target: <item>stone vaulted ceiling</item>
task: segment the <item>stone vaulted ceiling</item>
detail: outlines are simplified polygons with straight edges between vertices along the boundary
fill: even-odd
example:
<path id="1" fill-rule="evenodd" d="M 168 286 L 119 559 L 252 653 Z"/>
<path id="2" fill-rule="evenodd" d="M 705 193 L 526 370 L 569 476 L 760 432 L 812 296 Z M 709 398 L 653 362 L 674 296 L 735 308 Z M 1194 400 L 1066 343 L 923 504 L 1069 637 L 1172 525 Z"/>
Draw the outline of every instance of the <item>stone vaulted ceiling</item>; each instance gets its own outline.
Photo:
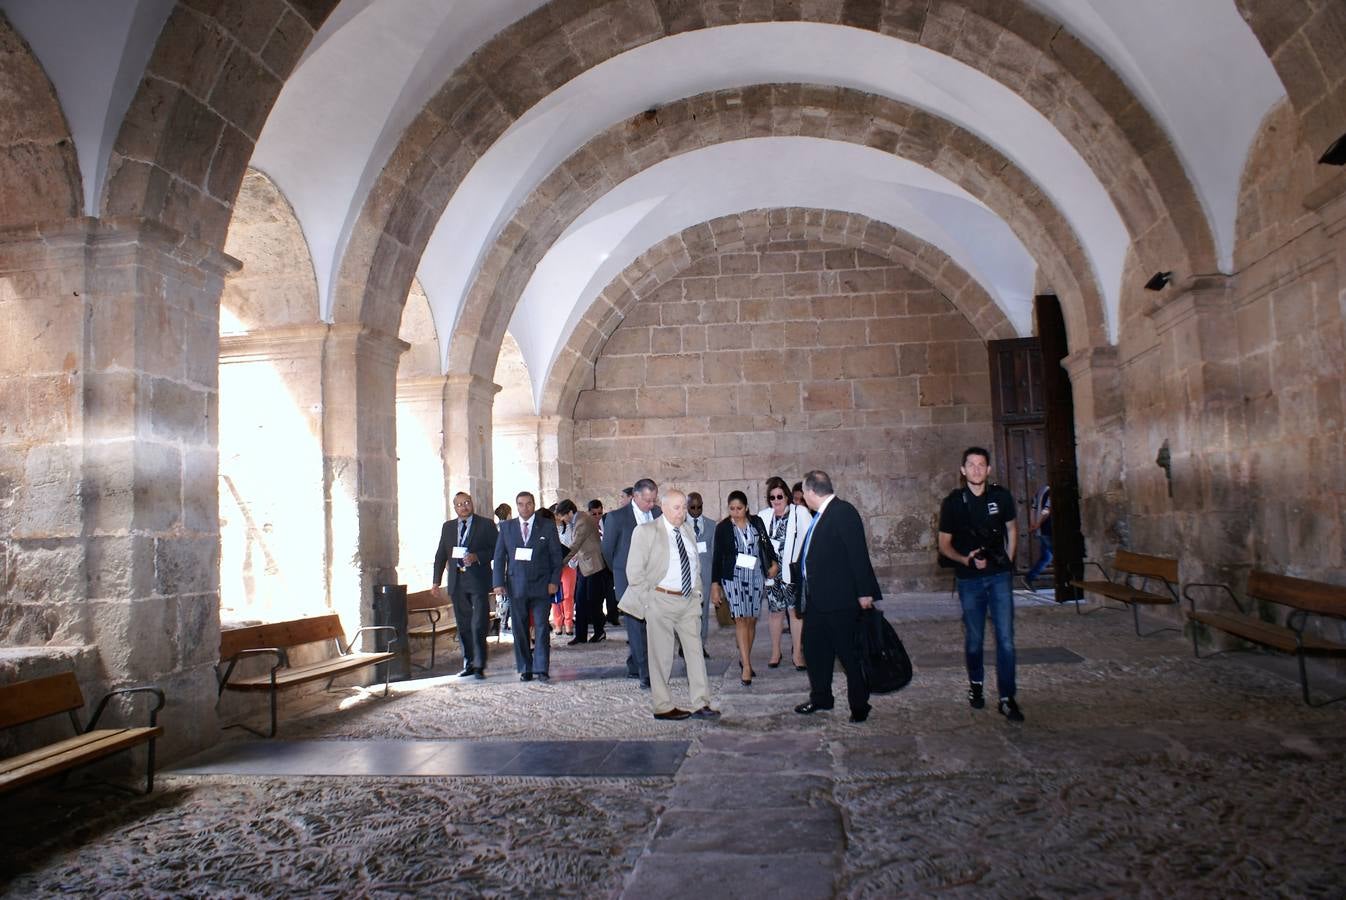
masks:
<path id="1" fill-rule="evenodd" d="M 1031 332 L 1031 296 L 1046 284 L 1064 299 L 1073 345 L 1116 343 L 1127 270 L 1179 269 L 1185 275 L 1231 271 L 1240 180 L 1248 152 L 1268 111 L 1286 92 L 1264 48 L 1275 23 L 1256 36 L 1248 24 L 1268 17 L 1253 0 L 1030 0 L 1026 2 L 687 0 L 345 0 L 337 4 L 260 2 L 239 7 L 238 39 L 246 43 L 249 16 L 269 30 L 256 78 L 272 79 L 267 56 L 284 57 L 290 19 L 317 29 L 300 56 L 279 66 L 274 105 L 231 109 L 235 120 L 257 119 L 249 165 L 267 175 L 295 212 L 312 261 L 321 319 L 359 320 L 395 335 L 406 294 L 417 277 L 430 303 L 444 371 L 490 376 L 506 329 L 516 338 L 540 404 L 549 384 L 568 380 L 589 307 L 652 248 L 700 223 L 755 209 L 807 207 L 888 226 L 971 276 L 1017 334 Z M 118 136 L 147 70 L 173 62 L 162 36 L 203 11 L 224 22 L 229 4 L 138 0 L 0 0 L 0 9 L 30 46 L 56 91 L 76 149 L 86 215 L 117 208 L 112 183 Z M 204 42 L 180 52 L 209 59 Z"/>

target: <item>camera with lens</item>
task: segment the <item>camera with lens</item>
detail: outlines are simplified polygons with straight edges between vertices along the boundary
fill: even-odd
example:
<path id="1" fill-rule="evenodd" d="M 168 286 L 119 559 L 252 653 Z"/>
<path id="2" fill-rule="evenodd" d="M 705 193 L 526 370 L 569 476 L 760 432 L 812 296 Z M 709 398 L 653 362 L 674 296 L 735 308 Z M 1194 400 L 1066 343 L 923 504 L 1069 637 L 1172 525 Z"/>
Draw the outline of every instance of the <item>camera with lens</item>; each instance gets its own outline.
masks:
<path id="1" fill-rule="evenodd" d="M 987 561 L 989 566 L 999 569 L 1012 568 L 1012 563 L 1006 551 L 1005 542 L 1005 533 L 998 522 L 987 522 L 972 528 L 972 534 L 981 558 Z"/>

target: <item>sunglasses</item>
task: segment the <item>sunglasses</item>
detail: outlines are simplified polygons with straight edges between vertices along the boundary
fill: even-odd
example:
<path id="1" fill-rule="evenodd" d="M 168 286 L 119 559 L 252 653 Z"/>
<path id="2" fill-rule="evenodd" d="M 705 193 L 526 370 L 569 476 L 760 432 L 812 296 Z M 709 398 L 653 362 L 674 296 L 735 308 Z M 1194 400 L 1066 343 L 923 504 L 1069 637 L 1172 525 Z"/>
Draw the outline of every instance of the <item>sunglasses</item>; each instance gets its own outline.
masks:
<path id="1" fill-rule="evenodd" d="M 769 497 L 770 500 L 783 500 L 787 498 L 785 494 L 776 493 L 774 494 L 770 494 Z"/>

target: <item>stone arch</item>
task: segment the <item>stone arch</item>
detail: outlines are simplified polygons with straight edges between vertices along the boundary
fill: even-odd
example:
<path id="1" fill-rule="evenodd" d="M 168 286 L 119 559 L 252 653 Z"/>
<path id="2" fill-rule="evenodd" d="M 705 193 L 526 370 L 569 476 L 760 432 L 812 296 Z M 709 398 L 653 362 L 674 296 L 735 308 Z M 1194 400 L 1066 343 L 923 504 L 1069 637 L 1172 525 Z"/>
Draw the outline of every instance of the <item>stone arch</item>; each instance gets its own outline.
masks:
<path id="1" fill-rule="evenodd" d="M 57 221 L 78 216 L 82 195 L 79 167 L 74 144 L 55 90 L 29 46 L 0 11 L 0 228 Z"/>
<path id="2" fill-rule="evenodd" d="M 266 174 L 249 168 L 239 188 L 224 245 L 225 253 L 247 263 L 243 268 L 226 276 L 221 299 L 221 327 L 223 332 L 249 332 L 279 327 L 312 325 L 318 322 L 318 299 L 315 273 L 305 237 L 292 207 L 276 185 Z"/>
<path id="3" fill-rule="evenodd" d="M 1238 10 L 1247 22 L 1275 68 L 1302 130 L 1302 139 L 1316 160 L 1341 133 L 1346 118 L 1346 53 L 1342 49 L 1346 42 L 1346 6 L 1338 2 L 1287 3 L 1282 0 L 1237 0 Z"/>
<path id="4" fill-rule="evenodd" d="M 467 297 L 450 340 L 449 371 L 490 377 L 497 345 L 536 264 L 570 223 L 599 196 L 660 159 L 728 140 L 779 135 L 819 135 L 873 147 L 919 163 L 959 184 L 1005 220 L 1028 249 L 1062 298 L 1074 347 L 1108 344 L 1103 302 L 1089 262 L 1064 217 L 1028 177 L 993 148 L 958 127 L 900 102 L 847 89 L 812 85 L 764 85 L 697 96 L 660 108 L 658 127 L 649 127 L 644 118 L 618 124 L 593 139 L 553 172 L 521 206 L 495 240 Z"/>
<path id="5" fill-rule="evenodd" d="M 683 230 L 651 247 L 598 294 L 547 372 L 540 405 L 543 415 L 570 416 L 580 391 L 591 384 L 596 355 L 640 298 L 651 295 L 664 284 L 684 274 L 704 253 L 730 251 L 765 242 L 814 240 L 869 253 L 905 267 L 927 280 L 966 317 L 984 340 L 1011 338 L 1018 336 L 1000 308 L 975 280 L 938 248 L 890 226 L 858 214 L 824 210 L 795 208 L 751 211 L 712 220 Z"/>
<path id="6" fill-rule="evenodd" d="M 1295 108 L 1288 100 L 1283 100 L 1268 113 L 1251 147 L 1240 185 L 1239 214 L 1236 225 L 1235 268 L 1241 273 L 1303 233 L 1319 220 L 1317 214 L 1304 204 L 1304 198 L 1312 189 L 1318 168 L 1313 150 L 1302 141 Z"/>
<path id="7" fill-rule="evenodd" d="M 103 216 L 151 217 L 186 235 L 219 247 L 225 238 L 232 207 L 262 127 L 284 83 L 315 34 L 339 0 L 284 0 L 274 3 L 178 4 L 169 16 L 115 142 L 100 209 Z"/>
<path id="8" fill-rule="evenodd" d="M 1152 252 L 1190 271 L 1215 271 L 1214 238 L 1194 189 L 1172 145 L 1139 100 L 1101 58 L 1054 21 L 1022 5 L 954 2 L 931 5 L 921 0 L 880 0 L 870 3 L 739 5 L 706 0 L 673 3 L 656 0 L 557 0 L 515 23 L 477 51 L 445 84 L 407 130 L 376 183 L 353 231 L 334 296 L 334 316 L 339 320 L 358 320 L 386 329 L 397 313 L 378 306 L 400 301 L 438 218 L 472 165 L 510 125 L 547 94 L 586 69 L 630 49 L 672 35 L 717 26 L 772 21 L 805 21 L 865 29 L 927 47 L 965 62 L 1019 93 L 1055 124 L 1094 170 L 1147 259 Z"/>

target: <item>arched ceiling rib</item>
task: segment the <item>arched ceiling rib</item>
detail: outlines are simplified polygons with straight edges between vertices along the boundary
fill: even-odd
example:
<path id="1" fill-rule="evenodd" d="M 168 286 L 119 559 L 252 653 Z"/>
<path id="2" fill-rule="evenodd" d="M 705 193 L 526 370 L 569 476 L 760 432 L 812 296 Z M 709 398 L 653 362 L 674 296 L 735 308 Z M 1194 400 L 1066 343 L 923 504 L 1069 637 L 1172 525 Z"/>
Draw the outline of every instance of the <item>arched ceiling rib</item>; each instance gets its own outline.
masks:
<path id="1" fill-rule="evenodd" d="M 1129 239 L 1126 227 L 1099 179 L 1059 131 L 1020 96 L 973 68 L 924 47 L 859 29 L 808 23 L 763 23 L 690 31 L 641 46 L 583 72 L 527 112 L 479 160 L 450 201 L 427 246 L 418 273 L 431 298 L 442 334 L 451 330 L 486 249 L 515 208 L 544 177 L 594 133 L 646 109 L 709 90 L 762 83 L 800 81 L 847 86 L 929 110 L 983 137 L 1033 178 L 1072 224 L 1100 281 L 1111 339 L 1115 340 L 1121 275 Z M 945 225 L 964 244 L 979 226 L 969 219 L 967 235 L 956 220 Z M 683 175 L 692 180 L 715 177 L 713 172 L 686 168 Z M 800 159 L 804 171 L 816 171 L 824 165 L 821 159 Z"/>
<path id="2" fill-rule="evenodd" d="M 165 22 L 175 4 L 174 0 L 42 0 L 0 0 L 0 7 L 39 57 L 60 99 L 75 147 L 83 183 L 83 214 L 96 217 L 113 143 Z"/>
<path id="3" fill-rule="evenodd" d="M 982 204 L 942 176 L 873 148 L 815 138 L 777 137 L 723 143 L 670 158 L 629 179 L 592 205 L 552 246 L 535 269 L 509 326 L 534 377 L 534 398 L 539 403 L 548 372 L 590 300 L 647 248 L 691 225 L 749 209 L 777 207 L 815 207 L 857 213 L 908 232 L 945 252 L 985 288 L 1021 334 L 1030 333 L 1035 264 L 1008 226 Z"/>
<path id="4" fill-rule="evenodd" d="M 294 207 L 310 241 L 325 318 L 329 307 L 330 287 L 350 231 L 369 190 L 406 127 L 438 88 L 477 48 L 505 26 L 542 5 L 545 0 L 403 0 L 374 3 L 364 0 L 345 0 L 329 18 L 281 94 L 254 151 L 252 165 L 281 184 Z"/>
<path id="5" fill-rule="evenodd" d="M 1028 0 L 1033 5 L 1059 21 L 1109 63 L 1170 136 L 1211 222 L 1222 270 L 1232 272 L 1239 187 L 1249 150 L 1269 109 L 1286 94 L 1274 68 L 1231 0 L 1126 0 Z"/>

